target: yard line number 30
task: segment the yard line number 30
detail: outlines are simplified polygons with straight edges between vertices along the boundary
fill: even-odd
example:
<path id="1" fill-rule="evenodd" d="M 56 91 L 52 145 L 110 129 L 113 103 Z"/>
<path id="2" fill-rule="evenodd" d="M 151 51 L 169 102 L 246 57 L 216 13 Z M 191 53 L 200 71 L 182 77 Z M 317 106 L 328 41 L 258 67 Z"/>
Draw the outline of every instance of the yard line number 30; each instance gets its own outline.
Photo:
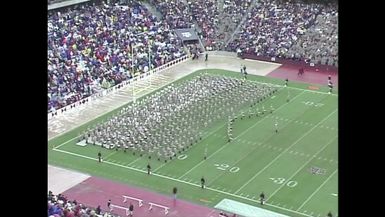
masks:
<path id="1" fill-rule="evenodd" d="M 285 183 L 285 180 L 287 179 L 283 178 L 270 178 L 274 183 L 279 184 L 284 184 L 289 187 L 294 187 L 299 183 L 296 181 L 291 180 Z"/>

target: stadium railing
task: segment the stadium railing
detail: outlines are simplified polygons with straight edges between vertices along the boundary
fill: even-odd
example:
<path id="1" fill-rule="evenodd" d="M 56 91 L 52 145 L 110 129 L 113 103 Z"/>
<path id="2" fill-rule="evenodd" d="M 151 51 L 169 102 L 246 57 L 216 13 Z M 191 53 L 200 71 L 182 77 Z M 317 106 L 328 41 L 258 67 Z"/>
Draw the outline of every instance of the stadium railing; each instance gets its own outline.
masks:
<path id="1" fill-rule="evenodd" d="M 91 0 L 60 0 L 62 1 L 58 1 L 48 5 L 48 10 L 52 10 L 60 8 L 69 6 L 81 3 L 88 2 Z"/>
<path id="2" fill-rule="evenodd" d="M 62 114 L 72 109 L 82 105 L 85 105 L 91 102 L 97 98 L 102 97 L 115 92 L 120 89 L 130 84 L 135 83 L 151 75 L 159 73 L 171 67 L 184 62 L 188 60 L 190 58 L 189 55 L 184 55 L 184 56 L 169 62 L 161 66 L 142 74 L 137 74 L 134 78 L 124 81 L 120 84 L 114 86 L 108 89 L 105 89 L 88 97 L 66 106 L 54 111 L 48 113 L 48 120 L 52 119 L 54 117 Z"/>

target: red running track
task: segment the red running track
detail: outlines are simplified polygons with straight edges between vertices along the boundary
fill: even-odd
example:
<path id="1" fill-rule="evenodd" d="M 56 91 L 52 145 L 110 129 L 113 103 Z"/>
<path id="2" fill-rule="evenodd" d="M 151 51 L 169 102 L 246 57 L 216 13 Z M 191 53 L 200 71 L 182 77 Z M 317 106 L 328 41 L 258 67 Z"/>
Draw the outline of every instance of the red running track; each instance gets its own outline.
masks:
<path id="1" fill-rule="evenodd" d="M 310 68 L 309 67 L 305 68 L 305 72 L 302 76 L 298 76 L 298 71 L 300 67 L 301 66 L 289 64 L 284 64 L 279 67 L 268 74 L 265 76 L 284 79 L 288 78 L 290 83 L 290 80 L 292 80 L 304 83 L 318 84 L 322 85 L 327 86 L 328 82 L 328 76 L 331 75 L 331 79 L 335 87 L 339 86 L 338 85 L 338 73 L 335 71 L 329 71 L 322 69 L 318 70 L 314 67 Z"/>
<path id="2" fill-rule="evenodd" d="M 76 199 L 79 202 L 88 206 L 96 208 L 99 204 L 103 211 L 108 211 L 107 202 L 110 198 L 112 204 L 127 207 L 128 207 L 131 201 L 134 206 L 134 210 L 133 217 L 165 217 L 164 209 L 153 206 L 152 211 L 149 211 L 149 206 L 148 202 L 151 202 L 170 207 L 167 217 L 217 217 L 220 212 L 214 209 L 178 199 L 175 202 L 172 195 L 164 195 L 139 188 L 130 186 L 120 183 L 101 178 L 91 177 L 68 190 L 62 193 L 70 200 Z M 137 201 L 128 199 L 126 203 L 123 203 L 123 199 L 122 195 L 138 198 L 143 200 L 143 206 L 139 207 Z M 114 209 L 111 213 L 126 217 L 124 209 Z"/>

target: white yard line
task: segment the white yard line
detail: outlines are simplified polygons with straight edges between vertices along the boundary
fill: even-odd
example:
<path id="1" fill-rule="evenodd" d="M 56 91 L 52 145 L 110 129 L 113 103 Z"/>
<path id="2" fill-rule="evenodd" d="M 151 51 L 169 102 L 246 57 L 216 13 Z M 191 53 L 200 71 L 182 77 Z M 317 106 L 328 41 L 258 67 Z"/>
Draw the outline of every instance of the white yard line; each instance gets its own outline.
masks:
<path id="1" fill-rule="evenodd" d="M 104 159 L 106 159 L 116 153 L 118 152 L 115 150 L 113 152 L 105 156 Z"/>
<path id="2" fill-rule="evenodd" d="M 75 137 L 63 143 L 56 147 L 53 148 L 56 149 L 72 141 L 76 139 L 78 137 Z"/>
<path id="3" fill-rule="evenodd" d="M 258 200 L 254 200 L 243 196 L 237 195 L 208 187 L 205 188 L 205 189 L 213 191 L 231 196 L 243 199 L 254 202 L 259 203 L 259 201 Z M 198 188 L 202 187 L 198 184 L 192 183 L 185 181 L 166 176 L 154 173 L 151 174 L 151 175 L 178 182 L 198 187 Z M 142 170 L 131 167 L 126 166 L 119 164 L 107 161 L 103 161 L 102 163 L 109 164 L 115 166 L 124 168 L 143 173 L 147 174 L 147 170 Z M 71 155 L 91 160 L 93 160 L 96 164 L 98 159 L 78 154 L 58 149 L 52 149 L 55 151 L 60 152 Z M 279 209 L 298 214 L 309 217 L 313 216 L 309 215 L 293 210 L 292 210 L 274 205 L 267 203 L 265 203 L 266 206 L 270 206 Z"/>
<path id="4" fill-rule="evenodd" d="M 261 170 L 257 173 L 248 181 L 238 189 L 235 193 L 236 194 L 253 180 L 260 174 L 269 167 L 280 157 L 285 153 L 292 147 L 296 144 L 311 132 L 319 125 L 326 120 L 333 114 L 338 110 L 336 109 L 326 117 L 304 134 L 297 140 L 282 152 L 268 164 Z"/>
<path id="5" fill-rule="evenodd" d="M 141 159 L 143 158 L 139 157 L 137 159 L 133 161 L 128 164 L 130 166 L 134 163 L 140 160 Z"/>
<path id="6" fill-rule="evenodd" d="M 213 131 L 202 138 L 202 140 L 217 132 L 219 129 L 223 127 L 223 125 L 218 126 L 214 131 Z M 168 161 L 168 162 L 163 164 L 154 170 L 153 172 L 156 172 L 157 171 L 164 166 L 169 163 L 173 161 Z"/>
<path id="7" fill-rule="evenodd" d="M 326 184 L 329 180 L 338 170 L 337 168 L 321 185 L 307 198 L 304 202 L 297 210 L 297 211 L 301 209 L 316 193 Z"/>
<path id="8" fill-rule="evenodd" d="M 248 128 L 232 140 L 235 140 L 246 133 L 247 132 L 263 120 L 270 116 L 270 114 L 266 116 L 259 120 L 254 124 Z M 219 149 L 207 157 L 207 159 L 209 159 L 217 153 L 224 149 L 225 148 L 231 143 L 229 142 L 228 142 Z M 180 175 L 179 179 L 186 175 L 194 169 L 201 165 L 201 164 L 205 162 L 204 160 L 197 164 L 181 176 Z M 284 104 L 283 104 L 274 111 L 277 111 L 282 108 L 286 105 L 289 105 L 286 103 Z M 301 92 L 292 99 L 293 100 L 304 93 L 305 92 Z"/>
<path id="9" fill-rule="evenodd" d="M 292 180 L 292 178 L 300 172 L 308 163 L 314 159 L 316 158 L 313 156 L 307 161 L 289 178 L 283 183 L 271 194 L 269 198 L 271 198 L 281 189 L 285 186 L 288 181 Z M 335 136 L 325 145 L 314 154 L 314 155 L 318 155 L 321 152 L 337 138 L 337 136 Z M 268 202 L 268 199 L 267 200 Z"/>

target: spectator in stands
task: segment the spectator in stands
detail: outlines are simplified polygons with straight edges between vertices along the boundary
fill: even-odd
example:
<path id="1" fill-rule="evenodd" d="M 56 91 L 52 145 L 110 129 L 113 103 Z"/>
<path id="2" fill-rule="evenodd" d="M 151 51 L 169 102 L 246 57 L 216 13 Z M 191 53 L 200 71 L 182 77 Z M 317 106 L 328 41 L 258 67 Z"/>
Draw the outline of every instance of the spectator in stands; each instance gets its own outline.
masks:
<path id="1" fill-rule="evenodd" d="M 109 199 L 107 203 L 107 206 L 110 210 L 111 200 L 112 199 Z"/>
<path id="2" fill-rule="evenodd" d="M 98 207 L 96 209 L 96 214 L 100 215 L 101 213 L 101 208 L 99 204 Z"/>
<path id="3" fill-rule="evenodd" d="M 68 200 L 67 200 L 66 196 L 65 196 L 61 194 L 55 195 L 51 192 L 49 192 L 48 203 L 48 216 L 61 217 L 84 217 L 88 216 L 90 217 L 94 217 L 98 214 L 102 214 L 100 210 L 101 210 L 99 205 L 95 210 L 80 204 L 77 205 L 76 199 L 72 202 Z M 107 213 L 105 213 L 106 217 Z"/>

